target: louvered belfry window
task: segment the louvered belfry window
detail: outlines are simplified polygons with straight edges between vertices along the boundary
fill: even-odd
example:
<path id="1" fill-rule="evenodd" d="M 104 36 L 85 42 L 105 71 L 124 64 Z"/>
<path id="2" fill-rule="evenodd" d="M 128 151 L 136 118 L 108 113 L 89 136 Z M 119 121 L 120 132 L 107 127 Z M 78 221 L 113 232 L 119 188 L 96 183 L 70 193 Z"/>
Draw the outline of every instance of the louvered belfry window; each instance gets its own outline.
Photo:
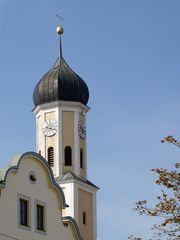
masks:
<path id="1" fill-rule="evenodd" d="M 54 165 L 54 148 L 53 147 L 49 147 L 48 150 L 48 162 L 49 166 L 53 167 Z"/>
<path id="2" fill-rule="evenodd" d="M 72 150 L 70 146 L 68 146 L 66 147 L 65 148 L 64 154 L 65 158 L 65 166 L 72 166 Z"/>

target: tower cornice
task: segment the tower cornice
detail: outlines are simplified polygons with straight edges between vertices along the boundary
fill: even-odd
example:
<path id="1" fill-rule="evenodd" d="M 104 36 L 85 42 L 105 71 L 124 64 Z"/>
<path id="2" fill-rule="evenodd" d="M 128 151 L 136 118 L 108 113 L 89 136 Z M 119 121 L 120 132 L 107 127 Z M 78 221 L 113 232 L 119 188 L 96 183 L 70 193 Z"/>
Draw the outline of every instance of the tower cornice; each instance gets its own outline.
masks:
<path id="1" fill-rule="evenodd" d="M 32 110 L 33 114 L 37 114 L 40 110 L 48 110 L 49 108 L 58 107 L 62 107 L 60 106 L 67 107 L 80 108 L 87 113 L 90 109 L 91 108 L 79 102 L 65 101 L 54 101 L 56 102 L 52 102 L 43 104 L 37 106 Z"/>

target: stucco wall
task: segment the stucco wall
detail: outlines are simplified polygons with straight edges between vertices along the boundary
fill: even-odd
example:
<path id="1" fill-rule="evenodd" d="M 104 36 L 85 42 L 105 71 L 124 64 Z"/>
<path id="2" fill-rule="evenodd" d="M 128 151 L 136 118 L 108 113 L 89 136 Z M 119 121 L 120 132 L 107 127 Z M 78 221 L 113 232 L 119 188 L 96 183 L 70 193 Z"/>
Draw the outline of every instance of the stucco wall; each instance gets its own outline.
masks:
<path id="1" fill-rule="evenodd" d="M 62 137 L 63 141 L 62 146 L 62 152 L 63 166 L 64 164 L 63 171 L 64 173 L 69 170 L 69 171 L 74 172 L 74 112 L 66 111 L 62 111 Z M 72 150 L 72 166 L 65 166 L 64 163 L 64 150 L 66 146 L 70 146 Z"/>
<path id="2" fill-rule="evenodd" d="M 79 207 L 79 226 L 82 237 L 85 240 L 93 240 L 93 207 L 92 194 L 83 190 L 79 189 L 78 191 Z M 83 212 L 86 212 L 86 224 L 83 224 Z"/>

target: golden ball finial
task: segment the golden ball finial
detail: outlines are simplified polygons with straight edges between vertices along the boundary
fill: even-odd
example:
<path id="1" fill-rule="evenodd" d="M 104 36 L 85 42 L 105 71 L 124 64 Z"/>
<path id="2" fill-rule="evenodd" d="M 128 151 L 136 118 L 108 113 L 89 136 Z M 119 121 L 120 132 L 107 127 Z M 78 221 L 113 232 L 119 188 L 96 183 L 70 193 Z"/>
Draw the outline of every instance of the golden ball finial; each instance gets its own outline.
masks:
<path id="1" fill-rule="evenodd" d="M 58 26 L 56 30 L 56 31 L 59 35 L 63 34 L 64 30 L 64 28 L 60 26 Z"/>

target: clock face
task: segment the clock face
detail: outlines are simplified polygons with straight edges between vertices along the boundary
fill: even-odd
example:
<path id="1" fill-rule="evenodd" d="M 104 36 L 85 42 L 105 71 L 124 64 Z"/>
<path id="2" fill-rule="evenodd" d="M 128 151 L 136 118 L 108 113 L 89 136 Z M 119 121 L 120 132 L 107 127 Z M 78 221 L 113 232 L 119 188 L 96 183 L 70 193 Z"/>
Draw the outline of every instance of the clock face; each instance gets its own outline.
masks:
<path id="1" fill-rule="evenodd" d="M 80 121 L 79 120 L 78 128 L 79 136 L 84 139 L 86 136 L 86 128 L 84 124 Z"/>
<path id="2" fill-rule="evenodd" d="M 54 119 L 50 119 L 46 121 L 43 125 L 42 130 L 44 135 L 48 137 L 52 136 L 56 134 L 58 128 L 58 124 L 56 120 Z"/>

